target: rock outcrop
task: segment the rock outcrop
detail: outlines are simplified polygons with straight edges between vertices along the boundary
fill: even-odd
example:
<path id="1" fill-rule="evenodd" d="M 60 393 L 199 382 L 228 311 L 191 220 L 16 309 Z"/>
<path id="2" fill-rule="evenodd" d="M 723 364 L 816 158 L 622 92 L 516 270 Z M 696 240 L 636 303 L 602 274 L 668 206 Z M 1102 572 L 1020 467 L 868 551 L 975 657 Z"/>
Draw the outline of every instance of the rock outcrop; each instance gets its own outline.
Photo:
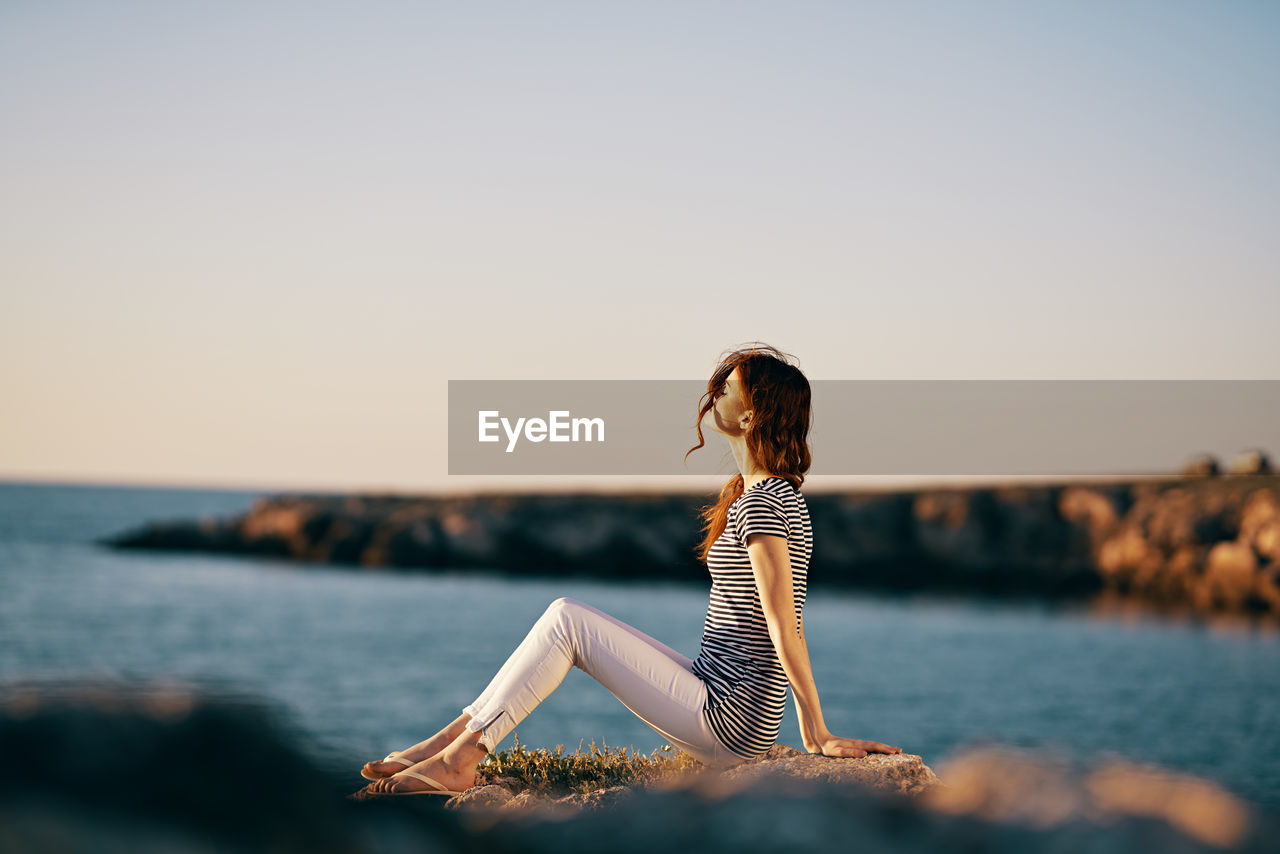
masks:
<path id="1" fill-rule="evenodd" d="M 520 789 L 514 780 L 478 786 L 448 800 L 450 809 L 488 811 L 562 817 L 584 810 L 614 807 L 640 790 L 668 791 L 689 790 L 724 798 L 757 782 L 815 781 L 839 786 L 856 785 L 871 789 L 907 795 L 919 794 L 938 784 L 938 778 L 920 756 L 912 754 L 872 754 L 859 758 L 835 758 L 805 753 L 786 745 L 776 745 L 762 757 L 720 772 L 704 769 L 638 787 L 616 786 L 586 793 L 557 796 L 540 795 Z"/>
<path id="2" fill-rule="evenodd" d="M 1191 476 L 1150 481 L 856 493 L 806 493 L 815 540 L 810 583 L 890 590 L 938 590 L 1076 598 L 1107 592 L 1204 612 L 1231 611 L 1280 615 L 1280 476 L 1259 474 L 1224 477 Z M 231 518 L 157 522 L 104 541 L 113 547 L 199 550 L 404 569 L 442 568 L 601 578 L 704 579 L 706 569 L 695 557 L 698 509 L 709 501 L 706 495 L 553 494 L 493 494 L 461 496 L 356 496 L 282 495 L 259 498 L 246 513 Z"/>

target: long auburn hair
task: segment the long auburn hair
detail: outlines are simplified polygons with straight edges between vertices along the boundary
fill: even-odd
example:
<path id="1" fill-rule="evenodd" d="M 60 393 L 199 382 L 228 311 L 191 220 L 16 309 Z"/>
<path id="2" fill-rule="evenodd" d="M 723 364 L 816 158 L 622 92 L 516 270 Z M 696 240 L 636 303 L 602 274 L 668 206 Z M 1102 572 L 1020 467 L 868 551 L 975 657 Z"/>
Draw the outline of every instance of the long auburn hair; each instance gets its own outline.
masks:
<path id="1" fill-rule="evenodd" d="M 701 398 L 695 426 L 699 440 L 684 456 L 707 445 L 701 429 L 701 420 L 714 406 L 726 382 L 736 367 L 739 372 L 744 407 L 754 413 L 745 435 L 747 449 L 757 465 L 789 482 L 798 491 L 812 462 L 807 439 L 811 423 L 811 392 L 808 380 L 792 361 L 795 357 L 758 341 L 751 345 L 735 349 L 722 356 L 707 384 L 707 390 Z M 716 502 L 699 509 L 704 538 L 695 551 L 699 560 L 705 561 L 712 546 L 725 529 L 729 505 L 744 492 L 744 478 L 740 472 L 724 485 Z"/>

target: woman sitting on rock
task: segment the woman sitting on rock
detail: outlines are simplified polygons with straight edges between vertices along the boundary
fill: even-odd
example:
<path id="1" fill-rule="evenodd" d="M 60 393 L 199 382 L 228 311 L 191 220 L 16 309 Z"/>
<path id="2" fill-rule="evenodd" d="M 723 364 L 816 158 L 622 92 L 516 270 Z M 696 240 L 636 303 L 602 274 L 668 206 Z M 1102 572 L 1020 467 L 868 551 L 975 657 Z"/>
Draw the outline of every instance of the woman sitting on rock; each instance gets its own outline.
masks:
<path id="1" fill-rule="evenodd" d="M 361 769 L 371 794 L 453 794 L 474 786 L 478 763 L 577 667 L 591 675 L 664 739 L 712 768 L 726 768 L 765 753 L 778 737 L 789 685 L 795 696 L 803 746 L 810 752 L 839 757 L 862 757 L 869 752 L 900 753 L 900 749 L 880 742 L 836 737 L 825 726 L 811 669 L 802 620 L 812 536 L 806 501 L 799 490 L 810 464 L 807 436 L 811 419 L 810 386 L 803 373 L 775 348 L 757 344 L 722 357 L 699 404 L 696 450 L 705 445 L 701 423 L 710 411 L 712 428 L 726 437 L 740 472 L 721 490 L 719 501 L 703 510 L 705 538 L 698 552 L 713 579 L 699 657 L 693 661 L 632 626 L 569 597 L 554 600 L 477 699 L 458 718 L 430 738 Z"/>

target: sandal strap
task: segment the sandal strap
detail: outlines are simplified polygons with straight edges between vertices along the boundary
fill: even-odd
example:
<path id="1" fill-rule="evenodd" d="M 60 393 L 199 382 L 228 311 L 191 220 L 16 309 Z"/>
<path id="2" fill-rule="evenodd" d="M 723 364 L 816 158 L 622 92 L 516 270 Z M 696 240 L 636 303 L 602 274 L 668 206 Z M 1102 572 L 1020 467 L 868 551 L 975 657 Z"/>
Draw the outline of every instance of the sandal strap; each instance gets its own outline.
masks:
<path id="1" fill-rule="evenodd" d="M 415 761 L 409 760 L 398 752 L 393 752 L 384 758 L 383 762 L 398 762 L 404 764 L 407 768 L 417 763 Z"/>
<path id="2" fill-rule="evenodd" d="M 426 783 L 436 789 L 443 791 L 449 791 L 447 787 L 441 784 L 437 781 L 429 777 L 413 771 L 405 770 L 397 773 L 403 775 L 411 776 L 421 781 Z"/>

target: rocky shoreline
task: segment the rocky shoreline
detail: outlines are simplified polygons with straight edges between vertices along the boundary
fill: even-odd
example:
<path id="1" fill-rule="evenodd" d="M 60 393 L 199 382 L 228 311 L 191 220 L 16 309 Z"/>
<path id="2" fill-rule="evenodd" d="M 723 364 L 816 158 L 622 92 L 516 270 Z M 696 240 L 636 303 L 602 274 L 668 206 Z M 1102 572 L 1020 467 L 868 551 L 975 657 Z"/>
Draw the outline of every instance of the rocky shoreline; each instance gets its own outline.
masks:
<path id="1" fill-rule="evenodd" d="M 993 595 L 1014 594 L 1073 600 L 1105 593 L 1197 612 L 1280 615 L 1280 476 L 1269 474 L 1221 476 L 1212 473 L 1155 480 L 847 493 L 806 492 L 815 542 L 809 582 L 872 590 L 969 592 Z M 704 581 L 706 568 L 695 559 L 698 508 L 711 500 L 707 494 L 580 494 L 488 494 L 443 496 L 282 494 L 259 498 L 246 513 L 228 518 L 158 521 L 101 541 L 114 548 L 193 550 L 407 570 L 477 570 L 529 575 Z"/>

